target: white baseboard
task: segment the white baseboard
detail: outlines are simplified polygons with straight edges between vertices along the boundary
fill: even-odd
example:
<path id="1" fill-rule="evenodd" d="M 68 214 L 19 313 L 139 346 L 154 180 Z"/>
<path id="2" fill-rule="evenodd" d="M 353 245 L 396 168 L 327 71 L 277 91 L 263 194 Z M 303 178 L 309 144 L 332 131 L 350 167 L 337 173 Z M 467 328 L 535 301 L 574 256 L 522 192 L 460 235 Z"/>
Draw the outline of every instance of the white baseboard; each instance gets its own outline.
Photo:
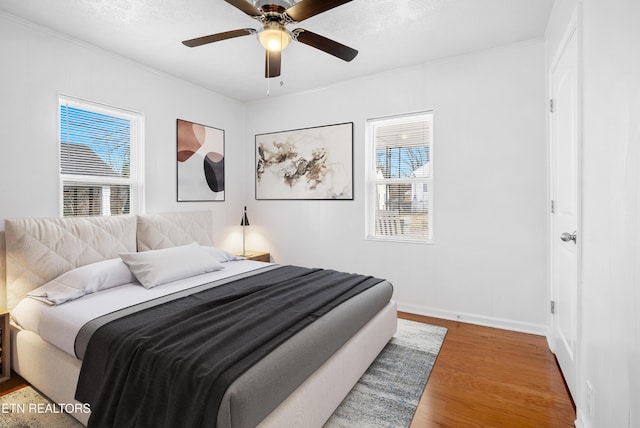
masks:
<path id="1" fill-rule="evenodd" d="M 532 334 L 548 337 L 548 325 L 535 324 L 506 319 L 490 317 L 479 315 L 453 312 L 445 310 L 420 306 L 401 303 L 397 302 L 399 311 L 438 318 L 463 322 L 473 324 Z"/>
<path id="2" fill-rule="evenodd" d="M 577 418 L 574 424 L 576 428 L 591 428 L 591 426 L 587 419 L 584 416 L 580 408 L 577 408 L 576 411 Z"/>

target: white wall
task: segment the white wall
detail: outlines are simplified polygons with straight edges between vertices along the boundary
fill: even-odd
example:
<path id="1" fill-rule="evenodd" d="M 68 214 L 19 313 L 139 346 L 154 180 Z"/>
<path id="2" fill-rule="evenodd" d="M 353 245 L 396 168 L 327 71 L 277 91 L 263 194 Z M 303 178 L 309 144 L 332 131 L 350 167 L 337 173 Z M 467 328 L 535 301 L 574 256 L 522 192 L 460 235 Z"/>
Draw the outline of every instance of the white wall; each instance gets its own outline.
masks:
<path id="1" fill-rule="evenodd" d="M 566 30 L 576 9 L 582 38 L 583 108 L 583 169 L 582 192 L 583 207 L 581 240 L 583 252 L 580 291 L 579 341 L 576 406 L 578 419 L 576 425 L 585 428 L 640 426 L 640 318 L 638 311 L 640 307 L 640 55 L 640 27 L 636 24 L 640 18 L 640 4 L 635 0 L 618 0 L 603 2 L 596 0 L 557 0 L 550 22 L 547 53 L 551 58 L 558 49 L 558 35 Z M 589 402 L 586 384 L 591 384 L 593 400 Z"/>
<path id="2" fill-rule="evenodd" d="M 240 164 L 243 108 L 240 103 L 85 44 L 68 39 L 6 15 L 0 14 L 0 94 L 0 115 L 3 124 L 0 128 L 0 231 L 5 218 L 25 216 L 59 216 L 57 97 L 60 93 L 144 113 L 146 141 L 146 212 L 175 211 L 193 209 L 212 209 L 222 224 L 226 224 L 230 204 L 238 209 L 235 216 L 239 219 L 243 195 L 242 172 L 232 167 L 226 169 L 226 202 L 204 203 L 176 203 L 176 119 L 181 118 L 225 130 L 225 153 L 228 164 Z M 217 238 L 223 239 L 224 232 Z"/>
<path id="3" fill-rule="evenodd" d="M 251 225 L 247 247 L 271 251 L 277 262 L 342 269 L 368 273 L 389 279 L 395 286 L 394 296 L 403 310 L 546 334 L 548 300 L 546 247 L 547 207 L 546 176 L 544 43 L 539 41 L 423 65 L 348 82 L 311 92 L 248 103 L 246 107 L 245 142 L 247 179 L 254 173 L 254 134 L 354 121 L 355 169 L 354 201 L 255 201 L 253 181 L 247 187 Z M 365 121 L 369 118 L 430 109 L 434 111 L 435 228 L 433 245 L 376 242 L 364 240 L 364 185 Z"/>
<path id="4" fill-rule="evenodd" d="M 640 327 L 640 188 L 640 42 L 640 6 L 636 0 L 620 0 L 610 1 L 584 0 L 583 4 L 584 32 L 584 187 L 583 192 L 584 222 L 583 241 L 582 328 L 580 378 L 594 386 L 594 410 L 589 412 L 585 396 L 580 397 L 582 414 L 587 427 L 640 427 Z"/>
<path id="5" fill-rule="evenodd" d="M 56 35 L 7 16 L 0 16 L 0 81 L 3 96 L 0 106 L 4 126 L 0 128 L 0 218 L 58 215 L 56 100 L 59 92 L 145 113 L 146 125 L 146 212 L 211 209 L 222 228 L 215 240 L 232 251 L 240 247 L 239 213 L 245 198 L 250 208 L 249 247 L 272 251 L 277 262 L 326 267 L 374 274 L 390 279 L 396 287 L 395 297 L 403 310 L 540 333 L 546 333 L 547 284 L 546 237 L 546 170 L 544 96 L 544 43 L 533 42 L 386 73 L 307 93 L 242 104 L 86 45 Z M 367 118 L 427 109 L 435 111 L 435 244 L 429 245 L 364 241 L 364 127 Z M 254 201 L 253 166 L 254 134 L 349 121 L 355 123 L 355 201 Z M 181 118 L 226 129 L 226 203 L 175 203 L 175 118 Z"/>
<path id="6" fill-rule="evenodd" d="M 4 219 L 16 217 L 55 217 L 59 215 L 57 96 L 61 93 L 144 113 L 146 140 L 146 211 L 153 212 L 211 209 L 219 226 L 214 240 L 220 243 L 237 245 L 237 232 L 244 192 L 242 171 L 233 165 L 241 165 L 242 151 L 242 104 L 201 88 L 84 44 L 76 42 L 7 15 L 0 15 L 0 231 L 4 230 Z M 226 202 L 198 203 L 176 203 L 176 121 L 177 117 L 225 130 L 226 180 Z M 0 292 L 0 307 L 4 306 L 5 293 Z M 4 280 L 4 266 L 0 266 L 0 274 Z"/>
<path id="7" fill-rule="evenodd" d="M 317 91 L 244 105 L 129 61 L 5 15 L 0 15 L 0 83 L 3 95 L 0 110 L 5 126 L 0 127 L 0 218 L 58 216 L 57 99 L 58 92 L 145 113 L 146 142 L 146 212 L 211 209 L 221 227 L 215 240 L 232 251 L 240 246 L 239 212 L 245 196 L 249 202 L 251 225 L 248 241 L 254 248 L 271 250 L 278 262 L 320 266 L 371 273 L 391 279 L 396 287 L 396 298 L 406 310 L 537 332 L 545 331 L 546 288 L 544 247 L 545 213 L 545 172 L 543 94 L 543 44 L 527 44 L 392 72 Z M 369 118 L 432 108 L 436 115 L 436 175 L 435 245 L 422 245 L 364 241 L 363 157 L 365 120 Z M 355 122 L 355 200 L 346 202 L 253 202 L 253 134 L 346 121 Z M 226 203 L 175 203 L 175 118 L 181 118 L 226 129 Z M 243 133 L 243 117 L 248 121 Z"/>

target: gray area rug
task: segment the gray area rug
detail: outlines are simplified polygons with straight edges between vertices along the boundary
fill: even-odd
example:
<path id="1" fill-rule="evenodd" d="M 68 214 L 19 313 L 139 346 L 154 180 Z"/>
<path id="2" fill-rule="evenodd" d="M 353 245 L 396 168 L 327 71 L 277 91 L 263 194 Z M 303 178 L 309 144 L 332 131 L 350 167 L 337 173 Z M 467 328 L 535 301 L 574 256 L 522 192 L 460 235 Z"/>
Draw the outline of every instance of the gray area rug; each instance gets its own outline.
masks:
<path id="1" fill-rule="evenodd" d="M 29 386 L 0 397 L 0 427 L 5 428 L 67 428 L 84 427 L 78 421 L 61 410 L 61 406 L 53 403 L 42 395 L 36 390 Z"/>
<path id="2" fill-rule="evenodd" d="M 436 358 L 446 334 L 446 328 L 399 319 L 397 333 L 386 346 L 325 425 L 325 428 L 342 428 L 409 427 Z M 26 387 L 0 397 L 0 428 L 67 428 L 82 427 L 82 425 L 69 415 L 60 412 L 60 406 L 52 403 L 32 387 Z"/>
<path id="3" fill-rule="evenodd" d="M 447 328 L 399 319 L 397 332 L 347 396 L 330 419 L 325 423 L 325 428 L 342 428 L 409 427 L 427 381 L 447 332 Z"/>

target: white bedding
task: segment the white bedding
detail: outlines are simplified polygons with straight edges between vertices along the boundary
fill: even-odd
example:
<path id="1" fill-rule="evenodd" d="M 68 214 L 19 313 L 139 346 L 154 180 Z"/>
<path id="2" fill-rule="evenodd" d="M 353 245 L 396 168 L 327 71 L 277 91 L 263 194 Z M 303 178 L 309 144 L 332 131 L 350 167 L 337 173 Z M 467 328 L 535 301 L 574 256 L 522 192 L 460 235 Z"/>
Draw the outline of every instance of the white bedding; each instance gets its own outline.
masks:
<path id="1" fill-rule="evenodd" d="M 71 356 L 76 357 L 74 347 L 76 335 L 85 324 L 93 319 L 130 306 L 194 287 L 206 283 L 223 279 L 269 266 L 269 263 L 246 260 L 223 262 L 223 269 L 179 280 L 149 289 L 144 288 L 138 283 L 127 284 L 105 290 L 56 306 L 51 306 L 32 298 L 24 298 L 11 312 L 12 318 L 21 328 L 32 331 L 40 336 L 47 342 L 55 346 Z"/>

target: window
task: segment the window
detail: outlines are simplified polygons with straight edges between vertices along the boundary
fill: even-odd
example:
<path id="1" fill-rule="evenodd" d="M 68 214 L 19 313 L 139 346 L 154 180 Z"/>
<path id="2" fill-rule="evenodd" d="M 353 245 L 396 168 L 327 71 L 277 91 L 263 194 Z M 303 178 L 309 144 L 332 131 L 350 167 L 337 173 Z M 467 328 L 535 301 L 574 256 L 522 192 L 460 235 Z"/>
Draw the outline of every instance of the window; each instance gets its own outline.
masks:
<path id="1" fill-rule="evenodd" d="M 141 178 L 143 174 L 139 165 L 142 140 L 143 118 L 141 114 L 67 97 L 59 97 L 59 132 L 61 196 L 61 212 L 63 216 L 91 216 L 135 213 L 141 211 L 143 194 Z"/>
<path id="2" fill-rule="evenodd" d="M 367 185 L 367 238 L 421 242 L 431 242 L 433 223 L 432 219 L 433 205 L 433 160 L 432 156 L 433 138 L 433 113 L 420 113 L 393 117 L 369 120 L 367 124 L 368 170 Z"/>

